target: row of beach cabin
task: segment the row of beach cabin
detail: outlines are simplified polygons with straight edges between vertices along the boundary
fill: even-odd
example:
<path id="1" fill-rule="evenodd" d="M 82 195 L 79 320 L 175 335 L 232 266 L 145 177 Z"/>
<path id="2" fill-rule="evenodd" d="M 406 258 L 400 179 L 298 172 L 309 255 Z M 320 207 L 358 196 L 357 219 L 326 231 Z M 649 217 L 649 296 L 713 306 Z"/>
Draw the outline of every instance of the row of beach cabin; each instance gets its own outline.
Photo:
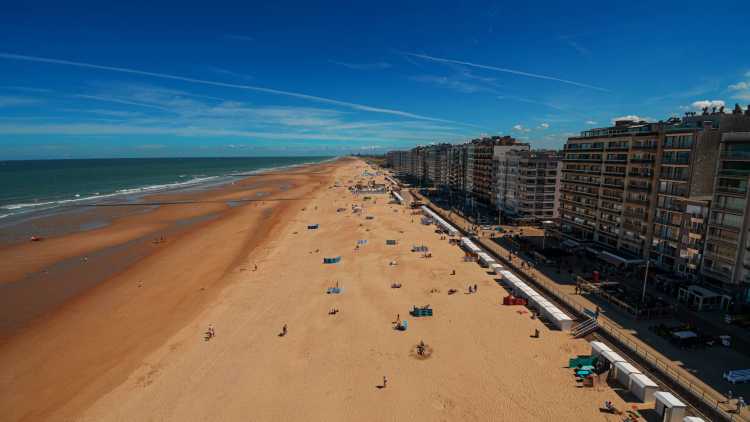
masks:
<path id="1" fill-rule="evenodd" d="M 514 296 L 526 299 L 529 304 L 536 307 L 541 315 L 548 321 L 561 331 L 568 331 L 572 328 L 573 320 L 556 306 L 550 302 L 535 290 L 510 271 L 502 270 L 500 274 L 503 281 L 506 285 L 512 288 Z"/>
<path id="2" fill-rule="evenodd" d="M 459 231 L 441 217 L 426 206 L 422 205 L 421 209 L 424 214 L 436 222 L 436 224 L 449 234 L 451 236 L 455 236 L 459 234 Z"/>
<path id="3" fill-rule="evenodd" d="M 701 418 L 685 415 L 687 406 L 671 393 L 658 390 L 658 385 L 602 342 L 591 341 L 592 356 L 602 359 L 610 365 L 614 378 L 636 396 L 642 402 L 655 402 L 655 410 L 662 422 L 702 422 Z M 572 328 L 573 320 L 556 306 L 550 302 L 512 272 L 507 270 L 468 237 L 462 237 L 459 243 L 462 248 L 471 254 L 476 256 L 479 263 L 482 267 L 488 268 L 501 278 L 505 285 L 511 288 L 514 296 L 525 298 L 528 303 L 536 307 L 544 318 L 549 321 L 558 329 L 562 331 L 568 331 Z M 423 213 L 434 221 L 451 235 L 457 235 L 458 231 L 426 206 L 421 206 Z"/>
<path id="4" fill-rule="evenodd" d="M 627 389 L 643 403 L 655 402 L 655 409 L 660 421 L 671 422 L 700 422 L 704 420 L 694 416 L 686 416 L 687 405 L 680 400 L 670 392 L 658 391 L 658 385 L 630 363 L 602 342 L 591 341 L 591 356 L 600 359 L 609 364 L 613 377 L 620 384 Z"/>

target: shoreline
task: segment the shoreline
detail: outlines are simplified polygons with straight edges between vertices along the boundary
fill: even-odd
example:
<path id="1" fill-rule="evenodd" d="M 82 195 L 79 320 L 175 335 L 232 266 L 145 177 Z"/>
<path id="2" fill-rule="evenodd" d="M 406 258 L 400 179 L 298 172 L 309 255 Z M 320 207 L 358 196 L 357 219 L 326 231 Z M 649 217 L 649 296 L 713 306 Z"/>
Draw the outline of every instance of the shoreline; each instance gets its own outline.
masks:
<path id="1" fill-rule="evenodd" d="M 125 214 L 114 212 L 110 215 L 90 216 L 85 215 L 90 208 L 103 207 L 112 204 L 146 205 L 143 200 L 150 197 L 219 189 L 235 183 L 246 182 L 246 178 L 274 174 L 289 174 L 297 168 L 336 161 L 341 157 L 332 157 L 314 161 L 269 167 L 243 172 L 233 172 L 221 175 L 198 177 L 185 181 L 120 189 L 114 192 L 79 198 L 49 198 L 36 203 L 6 204 L 0 207 L 0 248 L 28 241 L 31 235 L 42 237 L 58 236 L 105 227 Z M 83 220 L 84 222 L 72 226 L 50 227 L 45 224 L 45 220 L 58 219 L 65 217 L 70 220 Z M 27 209 L 26 211 L 13 212 L 15 209 Z M 77 218 L 76 214 L 85 214 Z"/>

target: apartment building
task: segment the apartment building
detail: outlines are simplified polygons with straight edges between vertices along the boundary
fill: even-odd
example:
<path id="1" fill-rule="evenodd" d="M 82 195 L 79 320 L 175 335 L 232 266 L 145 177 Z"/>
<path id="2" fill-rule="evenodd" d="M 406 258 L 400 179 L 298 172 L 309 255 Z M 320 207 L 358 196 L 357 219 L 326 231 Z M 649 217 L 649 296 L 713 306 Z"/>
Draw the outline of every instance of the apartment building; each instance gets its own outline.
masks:
<path id="1" fill-rule="evenodd" d="M 448 153 L 451 148 L 451 144 L 439 144 L 425 147 L 424 163 L 425 169 L 425 184 L 434 187 L 442 188 L 448 186 L 449 167 L 448 164 Z"/>
<path id="2" fill-rule="evenodd" d="M 386 155 L 386 162 L 389 167 L 393 169 L 395 175 L 400 177 L 404 177 L 408 176 L 411 172 L 410 163 L 411 165 L 411 151 L 389 151 Z"/>
<path id="3" fill-rule="evenodd" d="M 558 180 L 558 168 L 560 161 L 560 155 L 557 151 L 510 150 L 504 157 L 506 176 L 502 211 L 505 218 L 520 222 L 533 222 L 553 219 L 557 217 L 556 196 L 556 187 Z"/>
<path id="4" fill-rule="evenodd" d="M 509 166 L 507 157 L 510 152 L 517 151 L 530 151 L 530 144 L 515 142 L 514 143 L 494 146 L 493 155 L 493 186 L 492 197 L 496 207 L 503 216 L 506 211 L 506 198 L 515 196 L 515 184 L 518 177 L 518 167 Z"/>
<path id="5" fill-rule="evenodd" d="M 700 119 L 688 118 L 683 120 L 672 119 L 662 126 L 661 155 L 659 162 L 657 189 L 657 198 L 650 258 L 656 266 L 685 278 L 694 279 L 698 278 L 705 240 L 706 224 L 713 190 L 713 175 L 720 139 L 719 130 L 711 122 Z"/>
<path id="6" fill-rule="evenodd" d="M 460 144 L 458 145 L 451 145 L 447 152 L 448 170 L 448 186 L 452 199 L 464 198 L 466 181 L 467 153 L 467 144 Z"/>
<path id="7" fill-rule="evenodd" d="M 594 243 L 622 252 L 623 259 L 648 258 L 648 248 L 651 237 L 655 201 L 656 161 L 660 152 L 659 148 L 660 124 L 619 120 L 613 127 L 594 129 L 582 132 L 580 136 L 569 138 L 565 146 L 560 187 L 560 202 L 561 232 L 563 236 L 578 243 Z"/>
<path id="8" fill-rule="evenodd" d="M 495 136 L 486 138 L 476 139 L 471 141 L 467 148 L 467 189 L 471 194 L 472 199 L 479 205 L 486 208 L 493 208 L 495 204 L 496 190 L 496 183 L 495 166 L 494 161 L 496 157 L 503 157 L 506 152 L 518 148 L 529 148 L 528 144 L 520 144 L 513 138 L 509 136 Z"/>
<path id="9" fill-rule="evenodd" d="M 750 105 L 745 112 L 736 107 L 734 113 L 725 115 L 715 116 L 714 121 L 721 133 L 721 137 L 715 175 L 706 243 L 701 269 L 704 280 L 721 288 L 740 303 L 750 303 L 750 210 L 748 206 L 748 186 L 750 179 Z"/>

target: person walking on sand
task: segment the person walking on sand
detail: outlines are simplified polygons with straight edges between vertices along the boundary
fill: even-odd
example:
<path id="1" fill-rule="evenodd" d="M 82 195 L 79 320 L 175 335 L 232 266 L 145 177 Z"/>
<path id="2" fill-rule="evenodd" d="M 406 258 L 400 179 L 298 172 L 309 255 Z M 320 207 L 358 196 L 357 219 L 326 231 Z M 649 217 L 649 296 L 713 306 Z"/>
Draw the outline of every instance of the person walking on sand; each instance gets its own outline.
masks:
<path id="1" fill-rule="evenodd" d="M 478 290 L 478 286 L 476 283 L 474 286 L 474 292 L 475 294 Z"/>
<path id="2" fill-rule="evenodd" d="M 386 388 L 387 384 L 387 379 L 385 375 L 383 377 L 383 388 Z"/>
<path id="3" fill-rule="evenodd" d="M 284 324 L 282 328 L 282 336 L 286 336 L 287 334 L 287 324 Z"/>

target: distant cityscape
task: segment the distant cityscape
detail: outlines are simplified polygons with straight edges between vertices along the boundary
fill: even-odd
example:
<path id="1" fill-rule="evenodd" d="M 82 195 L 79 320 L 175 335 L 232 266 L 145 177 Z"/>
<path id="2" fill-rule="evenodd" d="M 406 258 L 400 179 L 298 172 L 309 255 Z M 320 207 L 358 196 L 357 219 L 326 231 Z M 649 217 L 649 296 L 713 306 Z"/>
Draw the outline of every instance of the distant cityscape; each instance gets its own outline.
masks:
<path id="1" fill-rule="evenodd" d="M 619 263 L 645 262 L 677 278 L 714 287 L 736 303 L 750 303 L 750 210 L 748 206 L 748 182 L 750 178 L 750 104 L 745 110 L 736 104 L 734 109 L 713 108 L 657 122 L 626 120 L 616 121 L 613 126 L 586 130 L 568 139 L 562 150 L 533 150 L 530 145 L 506 135 L 475 139 L 459 144 L 442 143 L 416 147 L 409 150 L 386 152 L 386 164 L 399 178 L 415 186 L 429 188 L 452 208 L 479 224 L 546 224 L 548 236 L 557 237 L 560 247 L 608 252 L 607 256 Z"/>

